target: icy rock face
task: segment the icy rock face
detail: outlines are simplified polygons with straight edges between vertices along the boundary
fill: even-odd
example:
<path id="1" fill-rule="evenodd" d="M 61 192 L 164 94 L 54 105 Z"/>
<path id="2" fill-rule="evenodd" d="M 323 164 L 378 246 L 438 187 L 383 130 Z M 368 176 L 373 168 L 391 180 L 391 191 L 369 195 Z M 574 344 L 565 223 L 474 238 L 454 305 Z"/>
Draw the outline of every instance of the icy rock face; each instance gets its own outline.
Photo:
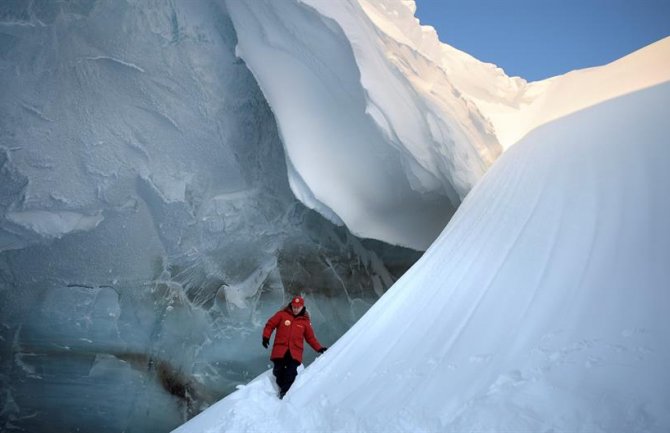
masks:
<path id="1" fill-rule="evenodd" d="M 0 7 L 0 310 L 0 428 L 34 431 L 167 431 L 266 368 L 268 354 L 260 345 L 260 328 L 267 317 L 283 304 L 287 294 L 304 292 L 318 336 L 327 346 L 346 330 L 419 255 L 414 252 L 359 239 L 298 202 L 290 191 L 284 154 L 274 118 L 250 71 L 235 55 L 236 36 L 225 6 L 216 2 L 92 1 L 70 2 L 4 2 Z"/>

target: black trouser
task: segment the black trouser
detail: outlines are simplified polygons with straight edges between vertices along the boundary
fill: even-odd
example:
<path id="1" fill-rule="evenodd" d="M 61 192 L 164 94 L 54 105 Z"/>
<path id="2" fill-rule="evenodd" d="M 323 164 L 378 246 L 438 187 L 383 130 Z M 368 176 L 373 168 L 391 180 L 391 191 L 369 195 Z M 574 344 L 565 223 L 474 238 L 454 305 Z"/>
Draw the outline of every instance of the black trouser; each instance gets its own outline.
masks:
<path id="1" fill-rule="evenodd" d="M 273 359 L 272 360 L 274 364 L 273 373 L 276 378 L 277 385 L 279 386 L 282 396 L 287 392 L 293 383 L 297 375 L 297 369 L 300 363 L 292 358 L 290 354 L 290 350 L 287 351 L 283 358 Z"/>

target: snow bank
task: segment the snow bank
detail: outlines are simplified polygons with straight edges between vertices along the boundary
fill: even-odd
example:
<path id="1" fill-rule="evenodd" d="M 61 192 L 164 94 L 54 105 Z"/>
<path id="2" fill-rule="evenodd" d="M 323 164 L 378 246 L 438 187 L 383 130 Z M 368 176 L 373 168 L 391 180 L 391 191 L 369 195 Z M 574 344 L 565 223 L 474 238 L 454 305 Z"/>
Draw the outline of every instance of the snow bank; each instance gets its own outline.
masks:
<path id="1" fill-rule="evenodd" d="M 670 371 L 669 267 L 670 253 L 670 199 L 666 192 L 670 186 L 667 107 L 670 102 L 670 83 L 606 102 L 538 128 L 503 155 L 468 196 L 454 218 L 420 261 L 344 336 L 302 374 L 283 402 L 272 398 L 271 381 L 264 375 L 179 428 L 176 432 L 329 431 L 529 431 L 667 431 L 670 427 Z"/>

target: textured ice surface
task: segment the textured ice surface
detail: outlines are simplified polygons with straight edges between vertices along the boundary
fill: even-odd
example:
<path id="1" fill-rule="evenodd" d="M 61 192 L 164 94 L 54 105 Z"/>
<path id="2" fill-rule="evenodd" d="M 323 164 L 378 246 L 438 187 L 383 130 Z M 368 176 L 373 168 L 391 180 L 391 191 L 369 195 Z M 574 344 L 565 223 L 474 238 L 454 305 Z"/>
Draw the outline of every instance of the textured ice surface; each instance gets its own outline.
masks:
<path id="1" fill-rule="evenodd" d="M 235 55 L 236 36 L 223 4 L 211 1 L 165 2 L 86 1 L 64 2 L 3 2 L 0 9 L 0 307 L 0 430 L 55 431 L 167 431 L 266 368 L 268 353 L 260 346 L 260 330 L 266 318 L 282 305 L 287 294 L 304 292 L 320 339 L 326 346 L 336 340 L 417 257 L 418 253 L 358 239 L 298 202 L 289 189 L 284 153 L 272 114 L 252 75 Z"/>

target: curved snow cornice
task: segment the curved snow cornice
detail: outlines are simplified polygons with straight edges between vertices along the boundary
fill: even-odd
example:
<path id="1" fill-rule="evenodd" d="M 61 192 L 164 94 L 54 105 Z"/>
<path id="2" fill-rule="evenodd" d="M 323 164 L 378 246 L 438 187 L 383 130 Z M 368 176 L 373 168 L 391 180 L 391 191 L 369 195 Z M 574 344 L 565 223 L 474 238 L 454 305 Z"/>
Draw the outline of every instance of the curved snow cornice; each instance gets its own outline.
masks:
<path id="1" fill-rule="evenodd" d="M 501 151 L 491 126 L 472 103 L 449 81 L 444 71 L 405 39 L 394 37 L 388 28 L 382 30 L 379 19 L 371 19 L 359 1 L 297 0 L 261 0 L 252 2 L 227 1 L 239 40 L 237 51 L 253 73 L 275 114 L 286 151 L 292 190 L 304 203 L 337 222 L 344 222 L 354 234 L 424 250 L 435 238 L 463 198 Z M 406 9 L 415 26 L 419 28 L 409 9 L 396 2 L 387 3 Z"/>
<path id="2" fill-rule="evenodd" d="M 462 200 L 499 154 L 533 129 L 549 121 L 612 98 L 670 79 L 668 64 L 669 38 L 607 66 L 574 72 L 531 84 L 518 77 L 508 77 L 503 70 L 440 42 L 433 28 L 419 24 L 413 0 L 259 0 L 252 2 L 226 0 L 238 37 L 237 52 L 254 74 L 277 119 L 286 153 L 292 191 L 301 201 L 338 224 L 344 223 L 355 234 L 422 250 L 430 245 Z"/>

